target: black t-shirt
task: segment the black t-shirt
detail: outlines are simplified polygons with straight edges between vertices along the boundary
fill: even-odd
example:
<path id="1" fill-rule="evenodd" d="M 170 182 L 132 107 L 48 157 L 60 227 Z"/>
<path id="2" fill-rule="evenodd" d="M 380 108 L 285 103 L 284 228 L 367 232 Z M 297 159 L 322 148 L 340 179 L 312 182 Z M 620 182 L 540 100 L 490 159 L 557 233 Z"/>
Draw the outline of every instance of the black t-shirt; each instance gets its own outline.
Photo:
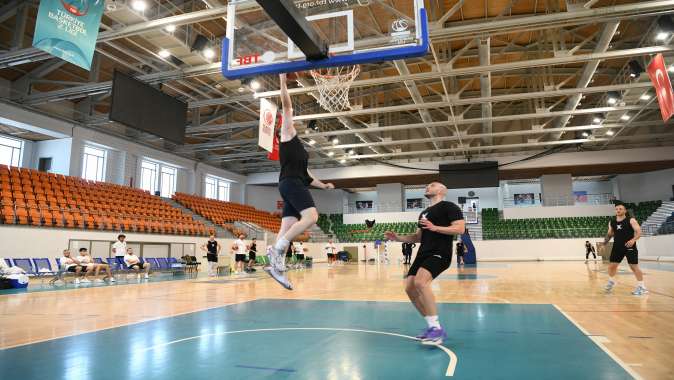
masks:
<path id="1" fill-rule="evenodd" d="M 619 245 L 623 247 L 626 242 L 630 240 L 634 237 L 634 230 L 630 223 L 631 217 L 626 217 L 622 221 L 618 222 L 616 217 L 612 217 L 610 221 L 611 228 L 614 234 L 614 246 Z"/>
<path id="2" fill-rule="evenodd" d="M 217 254 L 217 248 L 218 244 L 217 241 L 210 241 L 210 239 L 207 243 L 207 250 L 209 254 Z"/>
<path id="3" fill-rule="evenodd" d="M 464 247 L 463 243 L 459 242 L 456 246 L 458 256 L 464 254 Z"/>
<path id="4" fill-rule="evenodd" d="M 250 252 L 256 253 L 256 243 L 252 243 L 250 246 L 249 251 Z"/>
<path id="5" fill-rule="evenodd" d="M 445 256 L 451 256 L 454 235 L 447 235 L 435 232 L 422 228 L 421 243 L 416 256 L 428 256 L 437 254 Z M 453 203 L 446 201 L 442 201 L 424 210 L 419 216 L 419 222 L 424 217 L 436 226 L 445 227 L 450 226 L 452 222 L 463 219 L 462 211 L 458 206 Z M 421 229 L 421 224 L 418 225 Z"/>
<path id="6" fill-rule="evenodd" d="M 290 140 L 279 144 L 279 156 L 281 168 L 279 179 L 279 181 L 285 178 L 298 178 L 307 186 L 311 185 L 312 179 L 307 172 L 309 156 L 297 135 Z"/>

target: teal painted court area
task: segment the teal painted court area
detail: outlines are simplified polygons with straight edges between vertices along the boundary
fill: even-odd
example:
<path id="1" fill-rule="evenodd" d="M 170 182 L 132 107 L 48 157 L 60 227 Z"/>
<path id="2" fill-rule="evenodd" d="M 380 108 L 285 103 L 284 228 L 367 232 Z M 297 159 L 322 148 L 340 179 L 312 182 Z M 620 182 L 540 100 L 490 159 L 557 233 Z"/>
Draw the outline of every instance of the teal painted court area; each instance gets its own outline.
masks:
<path id="1" fill-rule="evenodd" d="M 284 300 L 259 300 L 240 304 L 8 349 L 0 352 L 0 372 L 5 379 L 31 378 L 80 380 L 93 379 L 427 379 L 447 379 L 449 374 L 458 379 L 631 379 L 623 369 L 552 305 L 478 304 L 439 304 L 441 319 L 450 335 L 443 348 L 422 346 L 413 338 L 423 326 L 423 321 L 409 304 L 400 302 L 363 302 Z"/>

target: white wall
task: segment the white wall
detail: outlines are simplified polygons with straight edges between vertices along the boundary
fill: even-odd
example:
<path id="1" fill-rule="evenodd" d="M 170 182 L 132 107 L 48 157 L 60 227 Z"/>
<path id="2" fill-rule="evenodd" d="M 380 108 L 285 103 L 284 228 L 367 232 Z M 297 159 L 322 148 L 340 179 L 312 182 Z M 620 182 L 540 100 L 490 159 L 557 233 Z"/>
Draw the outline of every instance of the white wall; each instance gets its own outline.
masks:
<path id="1" fill-rule="evenodd" d="M 645 237 L 640 239 L 637 244 L 640 258 L 664 261 L 674 261 L 674 234 L 670 234 L 668 235 L 664 235 Z"/>
<path id="2" fill-rule="evenodd" d="M 674 169 L 666 169 L 668 170 L 654 171 L 645 173 L 633 174 L 623 174 L 616 177 L 620 191 L 620 199 L 627 202 L 639 202 L 657 200 L 668 200 L 674 196 L 672 193 L 672 185 L 674 185 Z"/>
<path id="3" fill-rule="evenodd" d="M 60 139 L 40 141 L 35 142 L 33 145 L 32 157 L 31 162 L 28 166 L 32 168 L 38 168 L 39 158 L 52 158 L 52 164 L 50 173 L 69 175 L 70 171 L 70 161 L 71 157 L 70 153 L 72 142 L 72 138 L 63 138 L 65 139 Z"/>
<path id="4" fill-rule="evenodd" d="M 503 215 L 504 219 L 525 219 L 548 218 L 582 217 L 597 216 L 607 216 L 614 215 L 615 211 L 613 205 L 590 205 L 588 206 L 563 206 L 531 207 L 508 207 L 503 209 Z"/>

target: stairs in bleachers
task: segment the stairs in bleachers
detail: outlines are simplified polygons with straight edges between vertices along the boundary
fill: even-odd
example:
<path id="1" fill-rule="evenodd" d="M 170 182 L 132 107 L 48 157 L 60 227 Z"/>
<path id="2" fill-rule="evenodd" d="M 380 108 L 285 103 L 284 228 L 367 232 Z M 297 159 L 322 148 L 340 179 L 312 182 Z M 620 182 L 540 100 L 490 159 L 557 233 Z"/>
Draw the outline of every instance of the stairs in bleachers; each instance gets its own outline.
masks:
<path id="1" fill-rule="evenodd" d="M 657 230 L 661 228 L 668 218 L 672 216 L 674 212 L 674 201 L 664 201 L 643 223 L 642 228 L 644 236 L 651 236 L 655 234 Z"/>
<path id="2" fill-rule="evenodd" d="M 195 213 L 191 210 L 183 206 L 179 203 L 170 198 L 162 198 L 162 200 L 176 208 L 180 209 L 185 213 L 191 215 L 193 220 L 199 221 L 205 225 L 208 231 L 214 231 L 217 238 L 234 238 L 234 235 L 229 231 L 215 224 L 209 220 Z"/>

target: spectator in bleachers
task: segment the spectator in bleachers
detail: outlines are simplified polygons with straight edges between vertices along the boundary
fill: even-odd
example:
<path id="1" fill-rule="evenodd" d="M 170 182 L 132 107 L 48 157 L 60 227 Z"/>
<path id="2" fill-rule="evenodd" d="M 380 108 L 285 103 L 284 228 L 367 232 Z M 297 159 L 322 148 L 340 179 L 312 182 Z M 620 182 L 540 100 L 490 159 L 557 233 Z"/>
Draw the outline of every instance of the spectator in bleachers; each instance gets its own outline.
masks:
<path id="1" fill-rule="evenodd" d="M 62 269 L 66 271 L 75 273 L 75 277 L 74 284 L 80 284 L 80 280 L 79 277 L 81 272 L 83 268 L 79 261 L 76 259 L 71 257 L 70 249 L 65 249 L 63 252 L 63 257 L 60 262 Z M 90 282 L 87 278 L 85 282 Z"/>
<path id="2" fill-rule="evenodd" d="M 107 280 L 111 282 L 115 282 L 115 280 L 111 273 L 110 267 L 108 264 L 100 263 L 95 263 L 93 259 L 88 252 L 87 248 L 79 248 L 79 254 L 77 259 L 85 270 L 84 278 L 93 271 L 96 278 L 94 281 L 95 282 L 101 283 Z M 98 278 L 101 269 L 105 271 L 106 275 L 103 280 Z"/>
<path id="3" fill-rule="evenodd" d="M 243 266 L 246 261 L 246 257 L 247 247 L 244 241 L 245 235 L 240 234 L 235 242 L 233 247 L 235 251 L 235 274 L 239 274 L 239 273 L 243 272 Z"/>
<path id="4" fill-rule="evenodd" d="M 129 247 L 126 252 L 128 253 L 124 257 L 124 261 L 128 268 L 136 272 L 139 280 L 140 278 L 140 270 L 144 271 L 144 278 L 147 279 L 149 278 L 150 267 L 150 263 L 144 261 L 140 258 L 134 254 L 133 249 Z"/>
<path id="5" fill-rule="evenodd" d="M 115 256 L 118 263 L 121 264 L 127 251 L 127 245 L 126 240 L 125 242 L 126 236 L 123 234 L 119 234 L 117 238 L 117 241 L 113 244 L 112 248 L 112 252 L 114 256 Z"/>
<path id="6" fill-rule="evenodd" d="M 255 263 L 256 260 L 257 248 L 256 238 L 252 238 L 251 243 L 248 248 L 248 262 L 247 271 L 250 272 L 254 272 L 256 271 L 254 267 L 253 267 Z"/>
<path id="7" fill-rule="evenodd" d="M 221 249 L 220 245 L 215 239 L 215 234 L 210 234 L 209 239 L 206 243 L 201 246 L 201 250 L 206 251 L 207 260 L 208 264 L 208 274 L 211 278 L 216 275 L 217 264 L 218 260 L 218 255 Z"/>

